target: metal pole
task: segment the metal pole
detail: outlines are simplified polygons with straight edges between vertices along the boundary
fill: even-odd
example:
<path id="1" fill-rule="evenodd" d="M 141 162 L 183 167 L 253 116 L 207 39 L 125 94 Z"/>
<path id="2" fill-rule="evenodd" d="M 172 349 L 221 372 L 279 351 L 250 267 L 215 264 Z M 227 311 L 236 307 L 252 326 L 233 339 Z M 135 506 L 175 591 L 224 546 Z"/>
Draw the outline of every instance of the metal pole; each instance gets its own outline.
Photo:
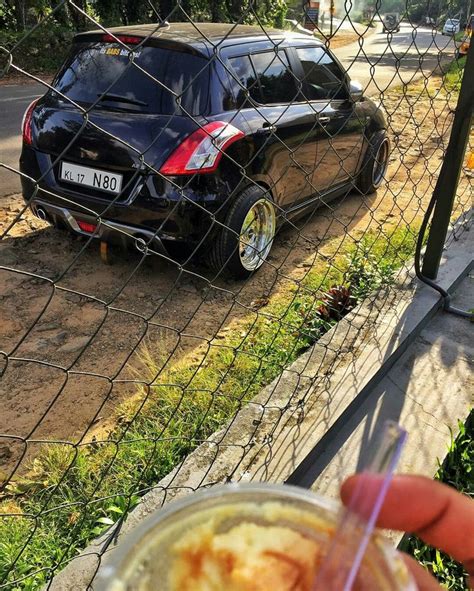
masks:
<path id="1" fill-rule="evenodd" d="M 435 206 L 422 267 L 422 274 L 429 279 L 436 279 L 449 224 L 461 170 L 469 135 L 474 106 L 474 44 L 472 37 L 468 53 L 447 151 L 442 166 L 434 191 Z"/>
<path id="2" fill-rule="evenodd" d="M 333 34 L 333 18 L 335 10 L 334 1 L 335 0 L 330 0 L 330 38 L 332 38 Z"/>

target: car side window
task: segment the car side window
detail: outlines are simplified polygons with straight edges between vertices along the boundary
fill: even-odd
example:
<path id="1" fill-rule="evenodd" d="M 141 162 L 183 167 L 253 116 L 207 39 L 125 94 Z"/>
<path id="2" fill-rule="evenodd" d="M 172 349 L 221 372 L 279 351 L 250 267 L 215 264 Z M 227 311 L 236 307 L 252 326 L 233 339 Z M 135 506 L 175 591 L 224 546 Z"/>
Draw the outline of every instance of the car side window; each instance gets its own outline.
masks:
<path id="1" fill-rule="evenodd" d="M 245 106 L 246 90 L 252 99 L 260 104 L 290 103 L 296 99 L 297 89 L 294 77 L 290 69 L 289 61 L 285 52 L 281 50 L 278 52 L 270 51 L 244 56 L 230 58 L 229 61 L 234 73 L 234 77 L 238 80 L 237 87 L 235 91 L 238 107 Z"/>
<path id="2" fill-rule="evenodd" d="M 338 65 L 326 51 L 320 47 L 305 47 L 295 49 L 303 70 L 303 81 L 305 95 L 308 100 L 321 100 L 344 99 L 348 98 L 348 93 L 343 73 Z"/>
<path id="3" fill-rule="evenodd" d="M 245 104 L 247 100 L 247 90 L 250 97 L 259 103 L 261 100 L 260 88 L 256 76 L 250 60 L 249 56 L 241 56 L 228 59 L 233 71 L 232 75 L 233 79 L 234 93 L 237 102 L 236 107 L 240 108 L 250 106 Z"/>
<path id="4" fill-rule="evenodd" d="M 263 104 L 282 103 L 289 103 L 295 100 L 298 93 L 294 76 L 291 71 L 288 59 L 286 53 L 281 50 L 277 52 L 271 51 L 253 54 L 251 58 L 260 86 L 261 96 L 260 102 Z"/>

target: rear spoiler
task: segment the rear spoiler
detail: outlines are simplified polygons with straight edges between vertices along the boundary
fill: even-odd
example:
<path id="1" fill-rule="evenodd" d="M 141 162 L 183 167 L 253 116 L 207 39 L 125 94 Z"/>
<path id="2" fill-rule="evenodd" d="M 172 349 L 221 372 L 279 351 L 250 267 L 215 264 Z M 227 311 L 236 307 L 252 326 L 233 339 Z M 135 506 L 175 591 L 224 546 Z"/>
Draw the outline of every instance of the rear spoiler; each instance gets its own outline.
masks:
<path id="1" fill-rule="evenodd" d="M 124 49 L 133 49 L 135 45 L 151 47 L 158 47 L 188 53 L 199 57 L 208 58 L 208 53 L 201 51 L 191 44 L 171 38 L 167 38 L 161 35 L 155 36 L 157 32 L 161 29 L 169 27 L 169 23 L 165 22 L 159 25 L 147 34 L 143 34 L 139 27 L 128 27 L 111 29 L 106 31 L 98 30 L 89 31 L 76 34 L 73 39 L 73 43 L 117 43 L 123 46 Z"/>

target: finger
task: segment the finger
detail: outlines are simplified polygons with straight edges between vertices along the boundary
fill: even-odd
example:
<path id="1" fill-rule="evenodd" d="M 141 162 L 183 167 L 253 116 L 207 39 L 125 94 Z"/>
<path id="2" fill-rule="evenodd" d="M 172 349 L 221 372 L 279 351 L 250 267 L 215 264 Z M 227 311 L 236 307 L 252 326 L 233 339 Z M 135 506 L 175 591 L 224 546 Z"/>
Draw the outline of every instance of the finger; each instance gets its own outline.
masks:
<path id="1" fill-rule="evenodd" d="M 419 476 L 404 475 L 394 477 L 377 520 L 377 526 L 415 533 L 427 543 L 448 553 L 455 559 L 464 563 L 471 575 L 474 564 L 474 501 L 444 484 Z M 347 504 L 360 478 L 364 479 L 363 486 L 366 496 L 374 495 L 380 485 L 380 477 L 371 475 L 356 475 L 345 481 L 340 489 L 343 502 Z"/>
<path id="2" fill-rule="evenodd" d="M 414 559 L 406 554 L 402 554 L 402 558 L 416 583 L 418 591 L 440 591 L 442 588 L 437 582 L 431 574 Z"/>

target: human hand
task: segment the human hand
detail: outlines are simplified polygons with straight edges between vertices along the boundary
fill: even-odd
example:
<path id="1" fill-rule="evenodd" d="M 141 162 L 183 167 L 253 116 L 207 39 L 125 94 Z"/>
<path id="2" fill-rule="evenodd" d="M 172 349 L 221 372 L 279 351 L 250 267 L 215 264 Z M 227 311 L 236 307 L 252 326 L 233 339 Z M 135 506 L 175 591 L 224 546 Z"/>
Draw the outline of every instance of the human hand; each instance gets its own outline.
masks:
<path id="1" fill-rule="evenodd" d="M 474 501 L 450 487 L 439 482 L 421 476 L 403 475 L 394 477 L 377 520 L 377 526 L 416 534 L 427 543 L 451 555 L 455 560 L 462 562 L 471 578 L 471 584 L 474 579 Z M 404 555 L 404 559 L 414 578 L 420 591 L 438 591 L 442 588 L 421 565 L 408 555 Z M 360 478 L 364 478 L 364 488 L 368 495 L 376 477 L 362 474 L 349 477 L 341 486 L 341 497 L 344 504 L 348 504 L 355 487 Z"/>

